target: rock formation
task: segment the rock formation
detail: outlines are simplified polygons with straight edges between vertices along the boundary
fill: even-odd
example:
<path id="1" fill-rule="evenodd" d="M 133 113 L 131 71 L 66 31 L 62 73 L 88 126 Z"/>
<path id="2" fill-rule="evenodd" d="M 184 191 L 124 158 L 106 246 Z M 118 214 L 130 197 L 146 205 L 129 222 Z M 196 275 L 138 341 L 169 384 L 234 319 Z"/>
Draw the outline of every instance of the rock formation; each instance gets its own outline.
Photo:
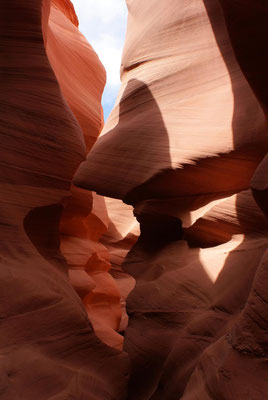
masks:
<path id="1" fill-rule="evenodd" d="M 63 203 L 70 195 L 69 189 L 74 172 L 85 156 L 85 145 L 81 130 L 63 96 L 46 54 L 44 42 L 49 39 L 48 20 L 50 9 L 50 1 L 23 1 L 11 0 L 0 4 L 1 28 L 1 85 L 1 238 L 1 324 L 0 328 L 1 342 L 1 372 L 0 399 L 7 400 L 23 398 L 28 400 L 80 398 L 87 397 L 90 392 L 90 398 L 125 398 L 125 389 L 128 361 L 126 355 L 106 345 L 97 338 L 82 303 L 69 282 L 67 264 L 59 250 L 59 236 L 58 229 Z M 62 9 L 70 3 L 62 0 Z M 103 78 L 103 70 L 100 66 L 99 73 Z M 96 100 L 96 109 L 100 109 L 100 104 Z"/>
<path id="2" fill-rule="evenodd" d="M 115 347 L 122 348 L 123 337 L 114 331 L 119 331 L 121 318 L 120 293 L 114 281 L 108 271 L 110 267 L 110 256 L 106 248 L 99 241 L 100 237 L 108 230 L 109 219 L 104 199 L 94 193 L 87 192 L 71 186 L 72 197 L 65 201 L 64 208 L 60 224 L 61 240 L 61 250 L 70 267 L 69 273 L 70 281 L 83 301 L 90 319 L 99 338 L 106 343 Z M 101 97 L 105 82 L 105 71 L 95 52 L 77 28 L 78 22 L 71 2 L 52 1 L 49 18 L 46 39 L 46 46 L 48 58 L 57 78 L 62 92 L 83 131 L 87 152 L 91 149 L 103 125 L 103 114 L 101 104 Z"/>
<path id="3" fill-rule="evenodd" d="M 264 215 L 255 202 L 267 213 L 267 172 L 266 159 L 258 166 L 268 150 L 267 121 L 267 90 L 260 74 L 266 64 L 263 50 L 267 41 L 267 31 L 264 20 L 268 8 L 258 1 L 256 8 L 247 1 L 235 2 L 204 0 L 179 2 L 168 0 L 164 5 L 157 1 L 143 2 L 135 0 L 128 2 L 129 13 L 128 26 L 121 71 L 122 85 L 116 105 L 94 147 L 80 167 L 74 179 L 76 185 L 94 190 L 103 195 L 119 198 L 134 206 L 134 213 L 141 225 L 141 236 L 123 263 L 123 269 L 135 278 L 136 284 L 127 301 L 127 310 L 130 320 L 125 334 L 124 347 L 131 360 L 131 372 L 128 399 L 241 399 L 248 398 L 261 399 L 267 396 L 267 340 L 266 336 L 268 309 L 264 292 L 267 266 L 266 254 L 268 226 Z"/>
<path id="4" fill-rule="evenodd" d="M 81 165 L 74 181 L 81 187 L 93 187 L 98 193 L 124 199 L 131 204 L 144 202 L 143 207 L 157 207 L 158 203 L 170 197 L 177 199 L 172 213 L 183 218 L 182 212 L 188 213 L 213 200 L 248 188 L 248 183 L 256 166 L 265 154 L 264 144 L 267 144 L 267 128 L 265 116 L 238 64 L 229 38 L 220 4 L 213 1 L 186 1 L 184 8 L 170 0 L 166 2 L 164 16 L 161 4 L 157 7 L 149 2 L 142 6 L 138 0 L 129 2 L 130 14 L 121 71 L 122 85 L 117 104 L 86 162 Z M 160 203 L 160 209 L 165 207 Z M 230 174 L 234 170 L 238 172 Z"/>
<path id="5" fill-rule="evenodd" d="M 268 160 L 266 59 L 268 6 L 262 1 L 192 0 L 160 2 L 156 0 L 127 0 L 129 15 L 121 72 L 122 83 L 114 109 L 104 126 L 101 97 L 105 82 L 105 71 L 96 54 L 78 29 L 78 22 L 73 5 L 69 0 L 11 0 L 0 3 L 1 57 L 1 194 L 0 207 L 1 313 L 0 400 L 53 400 L 81 399 L 112 400 L 202 400 L 265 399 L 268 395 L 268 296 L 268 223 Z"/>

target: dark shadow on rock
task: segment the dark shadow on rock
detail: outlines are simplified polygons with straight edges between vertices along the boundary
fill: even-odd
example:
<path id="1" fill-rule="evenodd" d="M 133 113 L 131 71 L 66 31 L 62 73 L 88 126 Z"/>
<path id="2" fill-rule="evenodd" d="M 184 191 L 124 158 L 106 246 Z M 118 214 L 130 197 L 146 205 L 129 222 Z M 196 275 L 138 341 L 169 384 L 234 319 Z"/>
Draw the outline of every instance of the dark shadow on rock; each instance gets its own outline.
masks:
<path id="1" fill-rule="evenodd" d="M 268 142 L 255 146 L 250 138 L 247 144 L 244 138 L 244 131 L 241 127 L 241 121 L 245 116 L 246 111 L 243 107 L 243 96 L 248 94 L 246 86 L 244 93 L 238 78 L 235 57 L 231 54 L 230 47 L 226 43 L 228 36 L 224 30 L 225 25 L 219 2 L 212 0 L 203 0 L 215 37 L 229 73 L 234 97 L 234 109 L 232 122 L 234 150 L 228 153 L 220 154 L 216 157 L 207 157 L 196 161 L 194 165 L 184 165 L 177 169 L 163 168 L 142 184 L 137 186 L 125 196 L 124 201 L 132 205 L 148 199 L 186 197 L 185 201 L 191 202 L 190 195 L 202 193 L 199 202 L 193 202 L 190 212 L 216 199 L 223 198 L 248 188 L 250 179 L 257 165 L 266 154 Z M 253 59 L 251 59 L 248 75 L 256 93 L 262 89 L 259 76 L 256 72 Z M 247 62 L 250 57 L 246 44 L 247 38 L 244 37 L 242 49 L 239 47 L 238 61 Z M 228 179 L 221 173 L 225 170 L 239 170 L 238 174 L 229 174 Z M 229 5 L 232 11 L 233 2 L 225 0 L 220 1 Z M 255 38 L 251 38 L 250 43 L 255 42 Z M 259 10 L 261 1 L 257 0 Z M 192 183 L 190 188 L 188 183 L 189 179 Z M 249 9 L 255 8 L 252 3 Z M 230 27 L 234 29 L 234 22 Z M 263 44 L 264 38 L 259 40 Z M 256 58 L 260 61 L 261 55 Z M 263 49 L 262 60 L 265 53 Z M 210 172 L 208 177 L 206 171 Z M 263 31 L 263 26 L 259 31 Z"/>
<path id="2" fill-rule="evenodd" d="M 169 214 L 167 209 L 163 208 L 156 214 L 140 210 L 135 214 L 140 224 L 141 234 L 137 242 L 130 251 L 124 263 L 123 270 L 133 276 L 136 280 L 136 286 L 128 296 L 127 305 L 127 311 L 129 315 L 129 323 L 125 334 L 124 349 L 130 356 L 132 373 L 129 382 L 128 399 L 139 400 L 152 395 L 156 389 L 167 357 L 177 339 L 179 332 L 183 331 L 185 323 L 200 309 L 207 307 L 209 303 L 209 292 L 212 286 L 211 281 L 199 260 L 197 249 L 191 250 L 193 265 L 187 272 L 184 267 L 184 258 L 187 253 L 187 244 L 182 239 L 183 233 L 181 220 Z M 148 87 L 139 81 L 134 80 L 129 83 L 123 95 L 120 105 L 119 123 L 115 130 L 108 133 L 110 139 L 115 139 L 117 145 L 123 146 L 128 141 L 141 144 L 136 148 L 137 166 L 140 160 L 151 158 L 144 175 L 155 176 L 154 171 L 159 171 L 159 164 L 163 167 L 164 175 L 172 174 L 167 131 L 157 103 Z M 120 117 L 128 111 L 128 127 L 131 126 L 129 119 L 133 119 L 136 129 L 126 131 L 120 123 Z M 167 183 L 165 179 L 159 187 L 162 198 L 169 197 Z M 151 117 L 149 121 L 142 119 L 142 113 L 149 106 L 151 113 Z M 176 182 L 180 183 L 177 175 L 171 177 L 171 186 Z M 184 290 L 189 294 L 189 305 L 185 300 Z M 165 259 L 170 255 L 169 250 L 173 252 L 173 259 Z M 150 193 L 144 192 L 145 198 L 150 198 Z M 155 166 L 152 165 L 152 153 L 154 156 Z M 166 291 L 165 285 L 173 286 Z M 139 95 L 139 104 L 135 99 Z M 133 205 L 133 198 L 128 202 Z M 140 94 L 144 100 L 140 102 Z M 145 189 L 140 185 L 141 191 Z M 129 163 L 133 165 L 133 159 Z"/>
<path id="3" fill-rule="evenodd" d="M 138 186 L 147 180 L 160 169 L 166 169 L 171 167 L 169 148 L 169 140 L 160 110 L 149 87 L 143 82 L 136 79 L 131 79 L 127 84 L 119 104 L 119 120 L 117 125 L 112 129 L 98 138 L 89 155 L 86 162 L 82 163 L 74 179 L 74 184 L 84 188 L 96 191 L 98 194 L 116 198 L 121 198 L 122 192 L 127 192 L 129 187 Z M 118 192 L 118 178 L 114 165 L 121 164 L 124 171 L 124 175 L 120 175 L 121 182 L 120 183 L 121 188 Z M 94 179 L 94 189 L 88 181 L 88 168 L 89 168 L 92 174 L 98 175 L 98 180 Z M 105 168 L 105 174 L 99 174 L 100 168 Z M 101 153 L 103 158 L 99 160 L 99 153 Z M 107 182 L 109 182 L 109 189 L 107 194 Z M 149 110 L 151 117 L 147 118 Z M 97 162 L 95 159 L 96 154 Z"/>
<path id="4" fill-rule="evenodd" d="M 207 288 L 207 300 L 196 305 L 197 314 L 189 312 L 188 316 L 183 316 L 177 307 L 177 318 L 171 317 L 172 308 L 177 297 L 170 295 L 168 304 L 163 300 L 161 304 L 166 313 L 160 312 L 156 298 L 161 297 L 161 276 L 165 275 L 167 266 L 157 262 L 142 244 L 142 236 L 129 254 L 124 267 L 129 271 L 135 268 L 134 276 L 145 276 L 142 280 L 138 279 L 136 287 L 130 295 L 128 301 L 129 305 L 130 321 L 126 332 L 125 351 L 132 348 L 136 349 L 136 356 L 132 363 L 132 374 L 129 390 L 129 400 L 153 399 L 158 400 L 172 400 L 181 398 L 188 380 L 194 369 L 202 352 L 227 331 L 228 323 L 244 308 L 259 261 L 255 256 L 255 264 L 248 265 L 245 270 L 243 263 L 237 263 L 237 254 L 242 250 L 247 255 L 244 242 L 238 246 L 228 257 L 223 268 L 214 284 L 210 282 L 199 259 L 197 248 L 193 261 L 196 265 L 194 272 L 200 285 Z M 180 185 L 183 170 L 165 170 L 126 195 L 125 201 L 134 205 L 141 201 L 154 198 L 164 198 L 169 193 L 170 197 L 176 197 L 175 181 Z M 241 119 L 241 95 L 232 66 L 230 63 L 222 37 L 219 33 L 219 15 L 214 13 L 215 1 L 204 0 L 210 22 L 230 75 L 234 95 L 233 132 L 234 148 L 241 150 L 241 141 L 243 133 L 239 127 Z M 207 203 L 217 198 L 225 197 L 243 190 L 248 189 L 251 176 L 260 160 L 264 157 L 266 152 L 265 148 L 256 148 L 251 167 L 245 162 L 248 186 L 238 187 L 234 185 L 233 191 L 218 193 L 216 198 L 207 198 Z M 237 215 L 241 225 L 237 230 L 237 234 L 244 232 L 244 216 L 240 215 L 242 197 L 238 193 L 237 200 Z M 246 75 L 257 94 L 262 90 L 263 82 L 258 77 L 258 82 L 254 82 L 250 75 L 252 70 L 250 67 Z M 244 154 L 237 152 L 237 165 L 242 164 L 249 159 L 252 149 L 247 148 Z M 147 241 L 150 235 L 155 236 L 153 232 L 154 221 L 148 229 L 148 216 L 146 216 L 143 238 Z M 156 310 L 146 311 L 146 299 L 152 300 L 152 295 L 156 301 Z M 212 161 L 211 168 L 213 168 L 213 158 L 199 161 L 195 166 L 185 167 L 196 171 L 204 163 Z M 243 64 L 251 54 L 247 55 L 237 56 L 243 71 L 247 69 Z M 182 283 L 178 265 L 178 270 L 171 275 L 174 282 Z M 153 268 L 158 270 L 151 280 L 149 270 L 146 276 L 146 269 L 150 269 L 152 263 L 156 264 Z M 227 235 L 224 239 L 210 245 L 214 246 L 229 241 L 232 237 Z M 259 97 L 262 104 L 266 101 L 262 93 Z M 174 183 L 168 186 L 174 191 L 165 190 L 168 182 Z M 222 155 L 221 160 L 228 159 L 229 155 Z M 142 297 L 144 301 L 144 309 L 140 305 Z M 202 167 L 198 178 L 202 179 Z M 218 293 L 222 287 L 226 287 L 222 293 Z M 135 324 L 141 326 L 136 332 Z M 228 20 L 228 11 L 225 10 L 225 16 Z M 158 254 L 166 250 L 165 245 Z M 250 42 L 257 41 L 255 36 Z M 175 255 L 180 258 L 179 250 Z M 136 256 L 136 262 L 130 259 Z M 139 342 L 143 344 L 140 351 Z M 255 63 L 252 58 L 251 66 Z M 226 0 L 226 4 L 233 3 Z M 261 258 L 262 254 L 257 257 Z"/>
<path id="5" fill-rule="evenodd" d="M 67 262 L 60 251 L 60 244 L 59 225 L 62 212 L 62 204 L 52 204 L 52 205 L 41 207 L 37 207 L 33 209 L 25 216 L 23 224 L 25 232 L 31 241 L 33 245 L 42 257 L 43 258 L 48 261 L 67 274 L 68 270 Z"/>
<path id="6" fill-rule="evenodd" d="M 140 224 L 141 233 L 138 241 L 143 247 L 145 251 L 152 252 L 156 252 L 166 245 L 172 242 L 179 240 L 183 238 L 183 233 L 182 224 L 181 220 L 175 217 L 170 216 L 166 215 L 158 215 L 142 214 L 137 216 L 137 219 Z"/>
<path id="7" fill-rule="evenodd" d="M 268 75 L 267 77 L 268 63 L 267 51 L 268 43 L 267 26 L 268 6 L 267 2 L 262 0 L 247 0 L 241 1 L 219 0 L 223 10 L 225 17 L 226 24 L 232 45 L 238 62 L 243 72 L 264 110 L 267 114 L 268 100 Z"/>
<path id="8" fill-rule="evenodd" d="M 142 181 L 146 181 L 146 176 L 150 176 L 153 171 L 160 166 L 167 168 L 171 166 L 171 162 L 169 150 L 169 140 L 161 112 L 148 85 L 141 81 L 136 79 L 132 79 L 128 82 L 121 99 L 119 107 L 119 118 L 118 125 L 111 131 L 102 137 L 104 138 L 109 134 L 109 139 L 123 150 L 131 146 L 135 155 L 136 167 L 133 167 L 133 158 L 128 166 L 143 174 Z M 120 119 L 127 113 L 127 127 L 124 126 L 124 122 Z M 145 117 L 150 109 L 150 119 Z M 148 159 L 153 159 L 154 162 L 149 162 Z M 130 127 L 133 121 L 133 128 Z M 128 169 L 125 174 L 128 174 Z M 99 140 L 101 142 L 102 136 Z"/>
<path id="9" fill-rule="evenodd" d="M 228 328 L 228 324 L 241 312 L 246 303 L 258 265 L 266 248 L 255 253 L 247 249 L 247 245 L 244 241 L 234 250 L 230 252 L 224 265 L 213 286 L 211 294 L 212 300 L 206 312 L 201 316 L 200 326 L 206 326 L 206 335 L 211 338 L 211 345 L 221 335 L 225 334 Z M 263 57 L 265 45 L 260 52 L 263 42 L 263 36 L 259 42 L 257 32 L 263 32 L 263 27 L 258 27 L 258 18 L 256 19 L 255 3 L 248 3 L 249 9 L 248 16 L 250 24 L 246 24 L 243 16 L 234 20 L 236 5 L 244 3 L 220 0 L 220 3 L 225 5 L 225 16 L 227 24 L 232 27 L 229 31 L 235 52 L 236 50 L 236 46 L 244 42 L 244 48 L 240 48 L 240 53 L 235 54 L 241 67 L 254 90 L 263 106 L 265 99 L 262 92 L 265 86 L 264 81 L 259 77 L 263 76 L 258 70 L 258 76 L 253 77 L 256 70 L 254 54 L 258 53 L 256 59 Z M 185 338 L 180 338 L 178 345 L 171 354 L 165 365 L 165 370 L 156 393 L 150 398 L 154 400 L 182 398 L 184 390 L 184 384 L 190 376 L 190 371 L 193 371 L 198 361 L 198 357 L 209 345 L 209 339 L 206 345 L 202 345 L 201 334 L 198 346 L 193 340 L 191 345 Z M 233 130 L 233 139 L 235 148 L 240 146 L 241 135 L 238 131 L 241 115 L 241 94 L 239 97 L 236 78 L 232 70 L 224 44 L 219 33 L 218 20 L 213 12 L 216 3 L 209 0 L 203 0 L 217 41 L 227 66 L 232 84 L 234 97 Z M 237 194 L 237 217 L 240 223 L 236 228 L 236 234 L 249 233 L 246 228 L 245 201 L 244 194 Z M 184 365 L 185 375 L 179 377 L 175 367 L 184 362 L 184 356 L 187 361 Z M 217 243 L 210 243 L 214 246 L 229 241 L 232 235 L 226 235 L 226 239 L 221 238 Z M 265 155 L 267 148 L 259 149 L 260 159 Z M 261 2 L 257 0 L 257 7 L 260 11 Z M 260 234 L 257 223 L 255 234 Z M 244 254 L 246 262 L 238 257 Z M 218 373 L 215 369 L 215 379 L 219 379 Z M 214 229 L 217 229 L 217 221 L 214 221 Z M 218 229 L 222 229 L 224 225 L 218 224 Z M 267 33 L 267 20 L 264 27 Z M 235 31 L 240 35 L 235 38 Z M 247 47 L 248 34 L 250 43 Z M 263 26 L 263 16 L 261 16 L 261 23 Z M 214 328 L 214 336 L 210 335 Z M 210 381 L 208 376 L 206 384 Z M 199 245 L 203 242 L 201 238 Z M 244 32 L 248 29 L 247 35 Z"/>
<path id="10" fill-rule="evenodd" d="M 253 2 L 246 0 L 241 2 L 225 0 L 219 0 L 223 11 L 226 26 L 236 58 L 244 76 L 249 83 L 262 107 L 267 110 L 268 101 L 267 94 L 267 76 L 266 72 L 268 59 L 266 53 L 268 43 L 267 30 L 267 21 L 268 5 L 260 0 Z M 246 252 L 245 243 L 241 243 L 234 251 L 229 254 L 224 266 L 215 283 L 215 291 L 219 283 L 226 279 L 230 281 L 230 290 L 223 294 L 220 303 L 227 305 L 223 312 L 232 313 L 236 313 L 241 311 L 245 305 L 247 298 L 249 294 L 256 270 L 262 257 L 262 252 L 258 255 L 259 259 L 246 270 L 244 268 L 243 263 L 237 264 L 236 258 L 239 251 Z M 221 39 L 218 30 L 218 22 L 213 13 L 213 6 L 211 0 L 203 0 L 220 50 L 227 66 L 232 85 L 234 100 L 234 107 L 232 125 L 234 146 L 239 147 L 241 138 L 239 132 L 239 127 L 241 116 L 241 103 L 242 99 L 237 86 L 236 77 L 229 62 L 228 54 L 226 54 L 224 43 Z M 246 216 L 244 210 L 246 210 L 245 198 L 243 193 L 238 193 L 236 200 L 236 214 L 239 221 L 240 229 L 236 233 L 259 235 L 261 240 L 263 233 L 262 234 L 260 223 L 256 219 L 252 226 L 252 231 L 248 231 L 246 220 L 252 218 L 250 215 Z M 264 145 L 259 147 L 260 161 L 265 155 L 268 149 L 266 142 Z M 249 189 L 249 181 L 246 189 Z M 235 287 L 231 290 L 232 284 Z M 251 208 L 253 211 L 254 204 Z"/>
<path id="11" fill-rule="evenodd" d="M 187 374 L 191 374 L 201 350 L 207 342 L 204 337 L 199 343 L 195 339 L 186 360 L 185 348 L 189 345 L 189 341 L 182 348 L 183 352 L 177 357 L 173 370 L 165 369 L 168 357 L 178 342 L 182 343 L 186 334 L 185 328 L 192 318 L 197 317 L 204 309 L 208 308 L 211 301 L 210 294 L 213 286 L 211 281 L 199 260 L 198 249 L 187 250 L 187 244 L 182 240 L 175 240 L 172 236 L 169 244 L 161 242 L 160 248 L 153 250 L 141 237 L 130 251 L 124 262 L 123 269 L 136 279 L 136 286 L 127 298 L 127 312 L 129 316 L 129 323 L 125 333 L 124 350 L 129 354 L 131 362 L 131 373 L 127 400 L 136 400 L 151 399 L 156 390 L 160 395 L 159 399 L 169 399 L 165 384 L 160 394 L 157 388 L 162 386 L 161 379 L 165 370 L 169 376 L 179 368 L 184 368 L 186 362 L 191 362 L 190 367 L 186 368 Z M 177 380 L 176 389 L 180 386 L 184 387 L 187 382 L 187 378 L 186 381 Z"/>

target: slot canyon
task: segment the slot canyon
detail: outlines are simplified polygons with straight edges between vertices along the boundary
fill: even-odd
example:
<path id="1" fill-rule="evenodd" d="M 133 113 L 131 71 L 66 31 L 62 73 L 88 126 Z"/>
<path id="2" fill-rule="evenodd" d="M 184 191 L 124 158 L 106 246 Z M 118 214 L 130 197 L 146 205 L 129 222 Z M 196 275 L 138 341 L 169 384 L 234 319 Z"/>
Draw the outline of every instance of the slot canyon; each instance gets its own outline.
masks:
<path id="1" fill-rule="evenodd" d="M 128 11 L 127 29 L 120 70 L 121 84 L 114 107 L 105 123 L 101 100 L 106 81 L 106 72 L 96 52 L 80 31 L 74 5 L 68 0 L 1 0 L 0 5 L 1 30 L 0 241 L 0 400 L 268 400 L 268 91 L 268 3 L 263 0 L 126 0 Z"/>

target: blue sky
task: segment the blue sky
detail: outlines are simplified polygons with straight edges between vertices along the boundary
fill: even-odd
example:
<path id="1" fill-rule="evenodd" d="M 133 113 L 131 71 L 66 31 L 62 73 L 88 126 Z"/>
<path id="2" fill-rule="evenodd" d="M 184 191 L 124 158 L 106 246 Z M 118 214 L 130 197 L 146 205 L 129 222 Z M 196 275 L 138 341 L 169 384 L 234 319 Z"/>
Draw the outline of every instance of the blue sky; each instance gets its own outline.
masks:
<path id="1" fill-rule="evenodd" d="M 127 8 L 124 0 L 72 0 L 79 20 L 79 28 L 96 51 L 106 70 L 107 76 L 107 83 L 103 94 L 102 103 L 104 111 L 104 118 L 106 120 L 115 102 L 120 84 L 120 68 L 121 58 L 125 36 L 127 17 Z"/>

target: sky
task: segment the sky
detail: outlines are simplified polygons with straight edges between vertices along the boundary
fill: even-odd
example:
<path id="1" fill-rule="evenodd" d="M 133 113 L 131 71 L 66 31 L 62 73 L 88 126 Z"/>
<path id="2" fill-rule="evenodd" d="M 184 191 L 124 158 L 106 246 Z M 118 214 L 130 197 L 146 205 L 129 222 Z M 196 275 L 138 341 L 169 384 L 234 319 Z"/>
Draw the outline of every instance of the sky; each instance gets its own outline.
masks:
<path id="1" fill-rule="evenodd" d="M 107 78 L 106 86 L 103 94 L 102 101 L 104 112 L 104 119 L 106 120 L 115 102 L 120 85 L 120 68 L 121 58 L 125 36 L 127 17 L 127 8 L 124 0 L 72 0 L 77 15 L 79 20 L 79 28 L 98 55 L 106 70 Z"/>

